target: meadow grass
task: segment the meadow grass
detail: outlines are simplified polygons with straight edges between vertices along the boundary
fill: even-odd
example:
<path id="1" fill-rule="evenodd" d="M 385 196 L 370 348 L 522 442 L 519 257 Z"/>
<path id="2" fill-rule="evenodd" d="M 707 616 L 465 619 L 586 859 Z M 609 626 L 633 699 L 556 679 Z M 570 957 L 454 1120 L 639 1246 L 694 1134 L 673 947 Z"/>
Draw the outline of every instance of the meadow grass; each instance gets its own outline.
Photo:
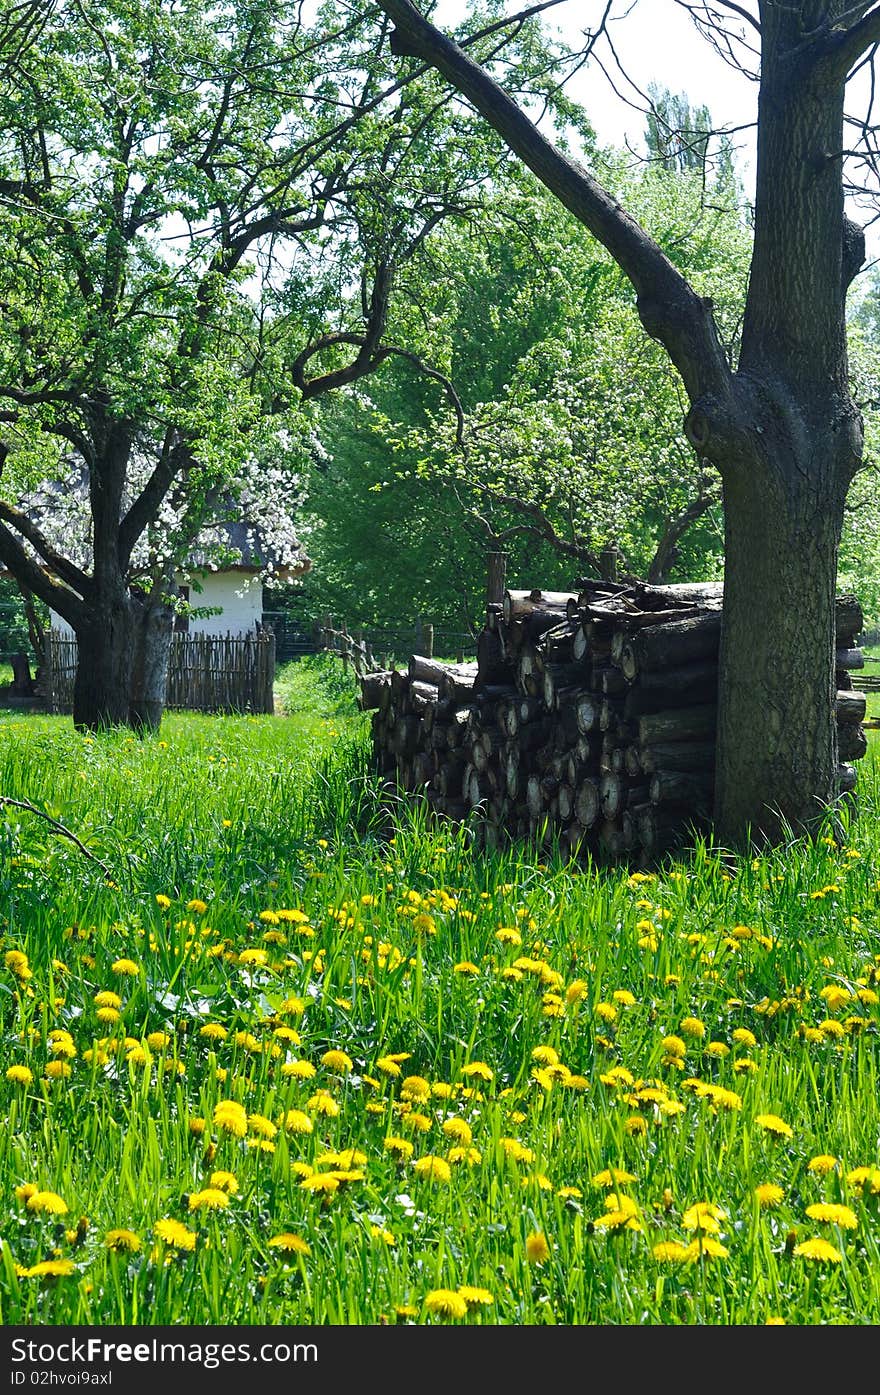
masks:
<path id="1" fill-rule="evenodd" d="M 7 1323 L 652 1323 L 875 1322 L 880 1320 L 880 1095 L 878 1091 L 880 936 L 880 768 L 870 756 L 860 774 L 861 819 L 755 860 L 723 858 L 702 847 L 650 874 L 567 865 L 548 852 L 475 853 L 468 828 L 433 827 L 417 805 L 382 809 L 368 766 L 365 718 L 343 715 L 319 668 L 318 691 L 289 718 L 167 718 L 159 738 L 78 735 L 64 718 L 0 719 L 0 789 L 61 817 L 113 871 L 113 882 L 35 815 L 10 809 L 0 824 L 0 1026 L 3 1031 L 0 1316 Z"/>

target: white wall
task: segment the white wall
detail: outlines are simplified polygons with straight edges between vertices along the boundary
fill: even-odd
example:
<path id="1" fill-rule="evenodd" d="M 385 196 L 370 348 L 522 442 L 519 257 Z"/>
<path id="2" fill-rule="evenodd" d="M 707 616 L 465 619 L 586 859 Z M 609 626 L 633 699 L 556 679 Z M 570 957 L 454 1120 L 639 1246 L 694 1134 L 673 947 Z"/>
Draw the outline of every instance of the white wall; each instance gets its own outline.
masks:
<path id="1" fill-rule="evenodd" d="M 253 632 L 257 623 L 261 620 L 263 608 L 263 587 L 258 575 L 233 571 L 222 573 L 210 573 L 199 581 L 203 589 L 199 593 L 190 587 L 190 604 L 196 607 L 222 607 L 222 613 L 203 618 L 191 617 L 189 625 L 189 634 L 221 635 Z M 50 612 L 50 626 L 64 634 L 73 634 L 68 622 L 54 612 Z"/>
<path id="2" fill-rule="evenodd" d="M 235 571 L 223 573 L 211 573 L 200 579 L 201 591 L 190 590 L 190 604 L 195 607 L 221 607 L 223 613 L 204 618 L 190 617 L 189 634 L 221 635 L 253 632 L 257 623 L 261 620 L 263 608 L 263 587 L 258 575 Z"/>

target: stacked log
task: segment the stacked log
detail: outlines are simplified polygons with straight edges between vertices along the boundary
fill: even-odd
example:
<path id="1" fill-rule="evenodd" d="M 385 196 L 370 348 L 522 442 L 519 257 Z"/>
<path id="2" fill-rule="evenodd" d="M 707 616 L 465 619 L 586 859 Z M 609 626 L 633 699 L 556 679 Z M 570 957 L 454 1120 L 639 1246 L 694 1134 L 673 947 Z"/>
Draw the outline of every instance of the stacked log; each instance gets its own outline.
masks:
<path id="1" fill-rule="evenodd" d="M 508 840 L 533 838 L 575 856 L 587 852 L 603 860 L 634 859 L 647 863 L 708 825 L 713 802 L 722 585 L 657 586 L 586 581 L 578 592 L 506 591 L 502 604 L 490 605 L 475 664 L 447 664 L 420 656 L 411 657 L 407 671 L 368 675 L 362 683 L 362 707 L 373 709 L 373 745 L 380 773 L 406 790 L 422 792 L 435 810 L 459 821 L 472 815 L 483 843 L 493 848 Z M 840 790 L 854 788 L 854 762 L 866 753 L 864 696 L 853 689 L 850 674 L 864 662 L 855 642 L 864 620 L 854 597 L 837 598 L 837 706 Z"/>

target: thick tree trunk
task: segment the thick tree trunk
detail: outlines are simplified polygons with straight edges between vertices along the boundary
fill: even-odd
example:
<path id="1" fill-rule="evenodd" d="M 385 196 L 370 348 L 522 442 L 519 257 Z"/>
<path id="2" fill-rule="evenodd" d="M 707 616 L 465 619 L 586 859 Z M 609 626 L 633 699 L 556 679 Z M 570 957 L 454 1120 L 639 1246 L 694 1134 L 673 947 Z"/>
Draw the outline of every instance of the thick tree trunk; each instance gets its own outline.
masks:
<path id="1" fill-rule="evenodd" d="M 73 720 L 76 728 L 95 730 L 108 726 L 129 724 L 132 683 L 135 649 L 135 629 L 132 602 L 126 595 L 116 597 L 115 603 L 96 607 L 85 624 L 77 630 L 78 651 L 73 706 Z"/>
<path id="2" fill-rule="evenodd" d="M 132 668 L 129 711 L 129 721 L 134 728 L 142 730 L 157 730 L 160 726 L 166 699 L 168 669 L 173 630 L 174 613 L 169 606 L 153 601 L 140 605 L 134 602 L 135 616 L 134 656 Z"/>
<path id="3" fill-rule="evenodd" d="M 777 842 L 789 827 L 797 832 L 815 827 L 825 807 L 836 795 L 835 585 L 845 486 L 798 471 L 785 471 L 756 487 L 753 469 L 731 470 L 725 482 L 725 521 L 726 535 L 724 617 L 721 642 L 716 771 L 715 823 L 719 842 L 732 846 L 766 838 Z"/>

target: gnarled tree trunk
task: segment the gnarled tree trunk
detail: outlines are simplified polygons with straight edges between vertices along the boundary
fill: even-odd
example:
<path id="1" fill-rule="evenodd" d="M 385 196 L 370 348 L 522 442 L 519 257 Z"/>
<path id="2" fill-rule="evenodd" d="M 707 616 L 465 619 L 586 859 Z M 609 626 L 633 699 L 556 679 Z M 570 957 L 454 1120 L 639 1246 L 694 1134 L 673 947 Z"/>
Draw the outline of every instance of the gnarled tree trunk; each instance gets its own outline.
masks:
<path id="1" fill-rule="evenodd" d="M 74 688 L 73 713 L 74 725 L 79 729 L 95 730 L 108 726 L 129 724 L 135 649 L 136 628 L 132 600 L 123 592 L 107 603 L 90 608 L 86 619 L 77 629 L 77 667 Z"/>
<path id="2" fill-rule="evenodd" d="M 134 728 L 142 730 L 157 730 L 161 722 L 166 700 L 168 670 L 173 630 L 174 613 L 167 604 L 148 599 L 139 608 L 136 614 L 135 648 L 130 690 L 129 721 Z"/>

